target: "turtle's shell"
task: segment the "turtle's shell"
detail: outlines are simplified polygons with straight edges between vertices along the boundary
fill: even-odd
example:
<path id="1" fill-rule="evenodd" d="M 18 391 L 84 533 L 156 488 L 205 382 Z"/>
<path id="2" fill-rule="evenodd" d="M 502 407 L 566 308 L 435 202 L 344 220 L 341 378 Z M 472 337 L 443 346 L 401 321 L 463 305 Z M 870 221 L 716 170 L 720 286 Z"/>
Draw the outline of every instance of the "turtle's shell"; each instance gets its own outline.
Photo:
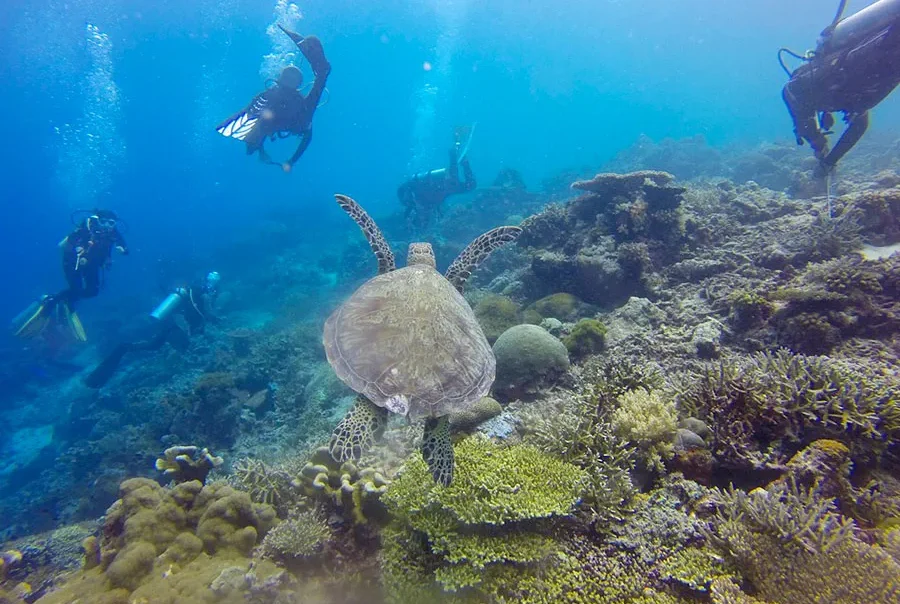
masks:
<path id="1" fill-rule="evenodd" d="M 466 409 L 487 394 L 494 380 L 496 364 L 492 350 L 468 303 L 452 284 L 429 265 L 413 265 L 377 276 L 364 284 L 327 319 L 324 331 L 324 344 L 328 361 L 342 381 L 377 405 L 413 418 L 441 416 Z"/>

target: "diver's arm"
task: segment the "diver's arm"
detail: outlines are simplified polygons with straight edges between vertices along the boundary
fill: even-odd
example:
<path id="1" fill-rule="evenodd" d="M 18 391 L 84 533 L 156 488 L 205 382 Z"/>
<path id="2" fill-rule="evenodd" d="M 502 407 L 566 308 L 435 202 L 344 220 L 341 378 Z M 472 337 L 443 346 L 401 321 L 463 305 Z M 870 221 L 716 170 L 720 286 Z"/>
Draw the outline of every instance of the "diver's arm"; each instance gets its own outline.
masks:
<path id="1" fill-rule="evenodd" d="M 129 255 L 129 249 L 127 244 L 124 238 L 120 232 L 116 229 L 114 237 L 114 243 L 117 250 L 124 255 Z"/>
<path id="2" fill-rule="evenodd" d="M 310 127 L 302 131 L 300 135 L 301 139 L 299 144 L 296 150 L 287 163 L 292 166 L 299 160 L 311 142 L 312 136 L 312 128 Z"/>
<path id="3" fill-rule="evenodd" d="M 812 148 L 817 159 L 822 159 L 828 154 L 828 143 L 824 134 L 818 127 L 814 110 L 809 110 L 803 107 L 791 90 L 791 81 L 783 89 L 783 98 L 794 125 L 794 131 L 798 146 L 802 145 L 804 141 L 808 142 Z"/>
<path id="4" fill-rule="evenodd" d="M 840 160 L 861 138 L 865 133 L 869 124 L 869 116 L 868 112 L 864 112 L 855 116 L 850 119 L 847 127 L 834 147 L 822 161 L 826 168 L 833 168 Z"/>

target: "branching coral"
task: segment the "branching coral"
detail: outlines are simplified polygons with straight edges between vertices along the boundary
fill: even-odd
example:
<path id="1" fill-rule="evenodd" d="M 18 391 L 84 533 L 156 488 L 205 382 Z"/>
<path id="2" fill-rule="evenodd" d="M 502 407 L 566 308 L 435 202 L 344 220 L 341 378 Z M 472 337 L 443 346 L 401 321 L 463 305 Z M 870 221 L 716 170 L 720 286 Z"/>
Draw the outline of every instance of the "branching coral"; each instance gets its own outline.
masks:
<path id="1" fill-rule="evenodd" d="M 853 604 L 861 602 L 884 604 L 896 602 L 900 595 L 900 564 L 879 547 L 864 543 L 856 538 L 852 521 L 839 515 L 830 501 L 817 499 L 811 490 L 804 490 L 789 482 L 783 482 L 769 487 L 768 491 L 759 490 L 749 495 L 732 490 L 722 494 L 723 504 L 713 522 L 712 538 L 734 562 L 762 598 L 770 602 L 788 604 L 821 602 L 826 601 L 838 604 Z"/>
<path id="2" fill-rule="evenodd" d="M 453 483 L 447 487 L 438 486 L 428 479 L 428 468 L 420 456 L 411 457 L 401 474 L 384 495 L 384 500 L 396 521 L 388 531 L 396 543 L 405 543 L 417 554 L 411 557 L 407 548 L 401 549 L 388 545 L 383 553 L 384 582 L 395 599 L 411 591 L 421 595 L 435 592 L 435 581 L 449 592 L 473 589 L 485 597 L 493 591 L 491 577 L 507 566 L 518 570 L 527 569 L 551 557 L 560 547 L 549 532 L 551 517 L 570 514 L 578 499 L 585 472 L 573 466 L 557 460 L 530 446 L 498 447 L 480 434 L 463 440 L 455 446 L 457 466 Z"/>
<path id="3" fill-rule="evenodd" d="M 254 501 L 269 504 L 283 511 L 300 497 L 299 487 L 288 468 L 278 465 L 271 465 L 257 459 L 249 458 L 242 458 L 233 463 L 231 479 L 235 486 L 250 494 Z"/>
<path id="4" fill-rule="evenodd" d="M 268 532 L 261 545 L 265 554 L 271 557 L 296 558 L 304 558 L 314 556 L 321 550 L 321 546 L 331 537 L 331 532 L 323 515 L 317 510 L 310 510 L 298 514 L 281 522 Z"/>
<path id="5" fill-rule="evenodd" d="M 684 411 L 705 419 L 715 433 L 714 452 L 721 462 L 738 467 L 781 466 L 784 458 L 815 439 L 825 437 L 850 439 L 853 457 L 879 452 L 896 442 L 900 432 L 900 403 L 893 394 L 896 388 L 895 379 L 872 368 L 854 366 L 824 357 L 807 357 L 780 350 L 774 353 L 758 353 L 743 363 L 728 362 L 708 371 L 690 384 L 680 396 L 679 404 Z"/>
<path id="6" fill-rule="evenodd" d="M 657 390 L 636 389 L 625 393 L 619 397 L 617 407 L 610 417 L 613 430 L 623 438 L 637 446 L 639 457 L 647 467 L 660 472 L 664 470 L 663 461 L 672 457 L 674 453 L 673 440 L 678 424 L 674 400 Z"/>

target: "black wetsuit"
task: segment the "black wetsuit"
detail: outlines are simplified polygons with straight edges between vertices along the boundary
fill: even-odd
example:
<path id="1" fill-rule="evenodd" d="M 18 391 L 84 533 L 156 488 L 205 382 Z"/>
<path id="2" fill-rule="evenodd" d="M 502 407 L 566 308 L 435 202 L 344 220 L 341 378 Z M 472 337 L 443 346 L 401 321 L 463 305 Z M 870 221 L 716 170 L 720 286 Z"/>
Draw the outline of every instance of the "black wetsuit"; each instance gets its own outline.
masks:
<path id="1" fill-rule="evenodd" d="M 62 244 L 62 265 L 68 285 L 67 289 L 55 295 L 54 299 L 65 302 L 71 307 L 80 299 L 98 296 L 101 285 L 101 272 L 110 266 L 112 249 L 121 246 L 124 254 L 128 255 L 128 247 L 120 232 L 116 229 L 105 231 L 91 229 L 87 220 L 68 235 Z"/>
<path id="2" fill-rule="evenodd" d="M 252 154 L 258 151 L 262 159 L 268 163 L 273 163 L 265 152 L 264 145 L 266 138 L 284 137 L 294 135 L 300 136 L 301 140 L 295 152 L 288 161 L 291 166 L 298 161 L 310 144 L 312 136 L 312 119 L 321 99 L 331 67 L 325 56 L 321 42 L 314 36 L 303 37 L 286 31 L 309 62 L 314 74 L 314 80 L 311 90 L 306 97 L 298 90 L 278 84 L 256 96 L 244 111 L 251 117 L 260 118 L 245 139 L 247 154 Z"/>
<path id="3" fill-rule="evenodd" d="M 831 169 L 858 142 L 868 128 L 868 112 L 886 98 L 900 82 L 900 22 L 895 20 L 863 39 L 845 48 L 830 51 L 827 39 L 814 58 L 794 71 L 783 90 L 783 98 L 792 117 L 798 144 L 802 144 L 804 140 L 810 144 L 824 169 Z M 829 150 L 825 132 L 818 126 L 817 114 L 828 114 L 841 111 L 848 126 L 833 149 Z"/>
<path id="4" fill-rule="evenodd" d="M 420 228 L 426 227 L 434 214 L 441 212 L 443 202 L 449 196 L 474 190 L 476 186 L 476 181 L 470 165 L 467 158 L 458 161 L 458 151 L 456 146 L 449 151 L 449 164 L 447 169 L 439 169 L 424 173 L 415 175 L 399 187 L 397 193 L 399 200 L 404 207 L 407 220 L 411 219 L 413 213 L 416 213 L 416 222 Z M 459 169 L 460 165 L 463 170 L 464 180 L 460 180 Z"/>

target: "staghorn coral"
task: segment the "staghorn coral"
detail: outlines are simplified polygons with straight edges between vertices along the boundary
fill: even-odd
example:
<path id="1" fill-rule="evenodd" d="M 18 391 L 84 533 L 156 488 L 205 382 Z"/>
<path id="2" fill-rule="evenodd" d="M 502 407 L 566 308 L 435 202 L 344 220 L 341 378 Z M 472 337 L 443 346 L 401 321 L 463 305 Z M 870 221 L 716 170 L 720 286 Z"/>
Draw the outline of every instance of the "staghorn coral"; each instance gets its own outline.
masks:
<path id="1" fill-rule="evenodd" d="M 331 531 L 324 516 L 317 510 L 308 510 L 281 522 L 269 531 L 263 540 L 261 546 L 264 553 L 270 557 L 295 558 L 305 558 L 313 556 L 320 552 L 322 546 L 331 536 Z"/>
<path id="2" fill-rule="evenodd" d="M 440 593 L 437 584 L 446 592 L 460 592 L 461 597 L 493 598 L 502 585 L 509 589 L 509 573 L 504 573 L 504 566 L 526 573 L 545 560 L 551 560 L 560 547 L 550 532 L 552 517 L 570 514 L 577 501 L 584 473 L 574 466 L 557 460 L 530 446 L 498 447 L 481 434 L 463 439 L 455 447 L 457 466 L 454 482 L 446 488 L 428 481 L 428 468 L 420 456 L 413 456 L 383 497 L 395 521 L 387 530 L 391 543 L 383 550 L 382 563 L 390 601 L 430 601 L 412 598 L 434 598 Z M 497 583 L 497 574 L 505 578 Z"/>
<path id="3" fill-rule="evenodd" d="M 621 437 L 637 446 L 638 457 L 646 467 L 660 472 L 664 470 L 663 461 L 671 458 L 674 453 L 673 441 L 678 425 L 674 399 L 656 390 L 637 389 L 624 393 L 619 397 L 617 407 L 613 412 L 610 419 L 613 430 Z"/>
<path id="4" fill-rule="evenodd" d="M 391 483 L 380 470 L 372 467 L 358 468 L 352 461 L 339 464 L 331 456 L 327 447 L 320 447 L 314 451 L 309 460 L 300 471 L 299 480 L 302 492 L 309 498 L 336 506 L 349 519 L 358 524 L 366 523 L 370 517 L 380 518 L 383 514 L 383 508 L 379 501 Z"/>
<path id="5" fill-rule="evenodd" d="M 201 449 L 196 446 L 189 446 L 180 445 L 167 448 L 162 457 L 158 458 L 155 463 L 156 469 L 171 477 L 176 484 L 196 480 L 204 484 L 209 472 L 223 463 L 223 459 L 214 455 L 206 448 Z"/>
<path id="6" fill-rule="evenodd" d="M 853 459 L 876 456 L 895 443 L 900 433 L 900 404 L 893 395 L 897 383 L 888 371 L 880 372 L 877 366 L 855 366 L 828 358 L 794 355 L 783 349 L 773 353 L 759 353 L 742 362 L 724 362 L 706 371 L 687 385 L 679 396 L 679 405 L 686 412 L 704 419 L 714 432 L 713 453 L 721 463 L 731 467 L 781 467 L 785 458 L 819 437 L 847 439 Z"/>
<path id="7" fill-rule="evenodd" d="M 736 565 L 758 594 L 767 601 L 780 604 L 812 603 L 826 601 L 838 604 L 853 604 L 861 602 L 876 604 L 896 602 L 900 594 L 900 565 L 880 547 L 863 543 L 854 536 L 854 522 L 837 514 L 832 501 L 817 499 L 812 490 L 804 490 L 789 481 L 772 485 L 765 491 L 760 489 L 749 495 L 732 489 L 721 494 L 722 504 L 712 522 L 711 538 Z"/>

